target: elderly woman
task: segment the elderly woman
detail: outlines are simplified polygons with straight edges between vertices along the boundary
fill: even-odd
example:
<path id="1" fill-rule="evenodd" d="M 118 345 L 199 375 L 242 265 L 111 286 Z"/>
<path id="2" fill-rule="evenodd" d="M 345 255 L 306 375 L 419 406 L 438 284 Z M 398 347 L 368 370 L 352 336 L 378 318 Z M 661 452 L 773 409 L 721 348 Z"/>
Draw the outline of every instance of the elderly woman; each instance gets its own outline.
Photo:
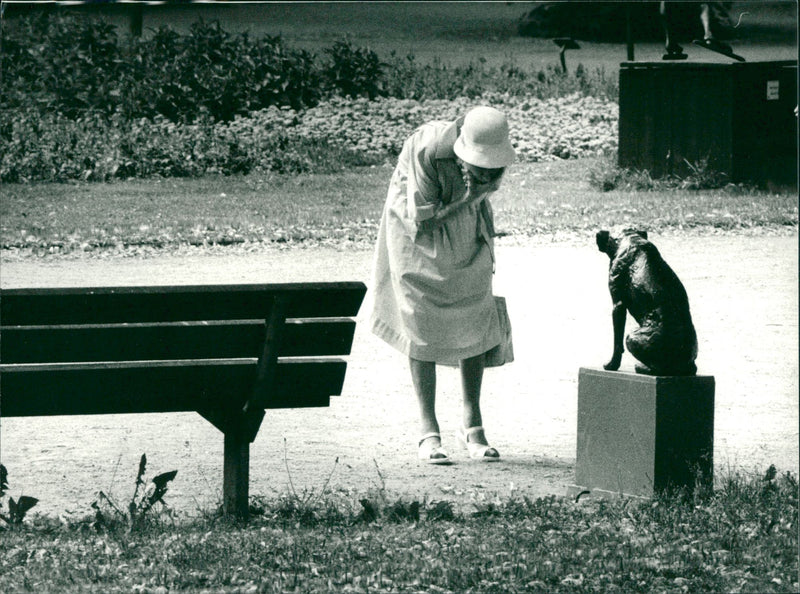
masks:
<path id="1" fill-rule="evenodd" d="M 460 365 L 463 395 L 463 425 L 456 438 L 466 447 L 472 460 L 498 461 L 499 451 L 489 446 L 482 425 L 480 398 L 485 353 L 502 342 L 499 321 L 492 290 L 492 278 L 494 267 L 493 218 L 488 196 L 498 188 L 505 169 L 516 157 L 509 140 L 507 117 L 496 109 L 480 105 L 453 122 L 431 122 L 420 127 L 406 140 L 392 177 L 380 225 L 376 251 L 371 325 L 373 333 L 407 356 L 421 416 L 421 435 L 418 445 L 418 458 L 435 465 L 450 462 L 442 443 L 435 411 L 436 363 Z"/>

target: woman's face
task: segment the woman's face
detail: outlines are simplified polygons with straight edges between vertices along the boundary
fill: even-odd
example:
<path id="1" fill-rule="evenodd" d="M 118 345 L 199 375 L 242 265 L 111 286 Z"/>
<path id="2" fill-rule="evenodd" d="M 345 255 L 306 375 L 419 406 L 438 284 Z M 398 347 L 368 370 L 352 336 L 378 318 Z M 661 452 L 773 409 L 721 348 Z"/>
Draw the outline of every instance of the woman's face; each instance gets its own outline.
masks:
<path id="1" fill-rule="evenodd" d="M 482 185 L 497 181 L 503 174 L 506 168 L 483 168 L 463 162 L 463 166 L 466 170 L 478 184 Z"/>

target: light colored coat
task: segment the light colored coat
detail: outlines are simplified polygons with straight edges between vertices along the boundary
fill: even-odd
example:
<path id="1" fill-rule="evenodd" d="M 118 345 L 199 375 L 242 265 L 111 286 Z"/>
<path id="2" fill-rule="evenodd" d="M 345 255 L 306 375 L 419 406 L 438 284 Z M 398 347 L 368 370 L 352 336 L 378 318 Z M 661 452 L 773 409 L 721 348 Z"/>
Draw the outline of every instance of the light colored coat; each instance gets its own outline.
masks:
<path id="1" fill-rule="evenodd" d="M 376 335 L 401 352 L 418 360 L 449 364 L 484 353 L 501 342 L 498 317 L 492 291 L 494 259 L 492 211 L 488 198 L 464 207 L 436 226 L 418 226 L 421 222 L 433 217 L 438 208 L 465 198 L 467 189 L 453 149 L 463 119 L 452 122 L 431 122 L 420 127 L 405 142 L 391 180 L 378 234 L 373 283 L 371 328 Z"/>

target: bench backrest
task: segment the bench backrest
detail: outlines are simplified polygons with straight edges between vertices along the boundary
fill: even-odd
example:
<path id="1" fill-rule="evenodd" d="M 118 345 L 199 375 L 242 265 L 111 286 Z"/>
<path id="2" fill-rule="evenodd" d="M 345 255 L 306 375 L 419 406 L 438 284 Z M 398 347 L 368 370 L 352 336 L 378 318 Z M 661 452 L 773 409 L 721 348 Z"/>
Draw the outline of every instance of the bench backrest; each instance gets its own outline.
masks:
<path id="1" fill-rule="evenodd" d="M 361 282 L 236 285 L 75 288 L 45 289 L 8 289 L 0 291 L 0 416 L 20 416 L 187 411 L 240 410 L 247 402 L 265 408 L 324 406 L 341 391 L 347 363 L 336 356 L 349 354 L 355 327 L 355 319 L 367 287 Z"/>

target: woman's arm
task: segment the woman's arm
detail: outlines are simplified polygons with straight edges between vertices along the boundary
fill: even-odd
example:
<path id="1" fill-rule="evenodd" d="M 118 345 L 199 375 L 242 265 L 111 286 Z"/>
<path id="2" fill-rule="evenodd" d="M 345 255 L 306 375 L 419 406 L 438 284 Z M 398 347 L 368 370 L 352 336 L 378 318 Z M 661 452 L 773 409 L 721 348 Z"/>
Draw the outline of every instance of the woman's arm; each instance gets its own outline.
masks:
<path id="1" fill-rule="evenodd" d="M 492 192 L 496 191 L 499 187 L 500 183 L 500 179 L 494 180 L 485 184 L 478 184 L 469 179 L 467 181 L 467 192 L 464 198 L 437 209 L 432 217 L 423 221 L 418 225 L 424 229 L 431 228 L 441 225 L 446 220 L 467 206 L 474 204 L 478 204 L 482 201 Z"/>

